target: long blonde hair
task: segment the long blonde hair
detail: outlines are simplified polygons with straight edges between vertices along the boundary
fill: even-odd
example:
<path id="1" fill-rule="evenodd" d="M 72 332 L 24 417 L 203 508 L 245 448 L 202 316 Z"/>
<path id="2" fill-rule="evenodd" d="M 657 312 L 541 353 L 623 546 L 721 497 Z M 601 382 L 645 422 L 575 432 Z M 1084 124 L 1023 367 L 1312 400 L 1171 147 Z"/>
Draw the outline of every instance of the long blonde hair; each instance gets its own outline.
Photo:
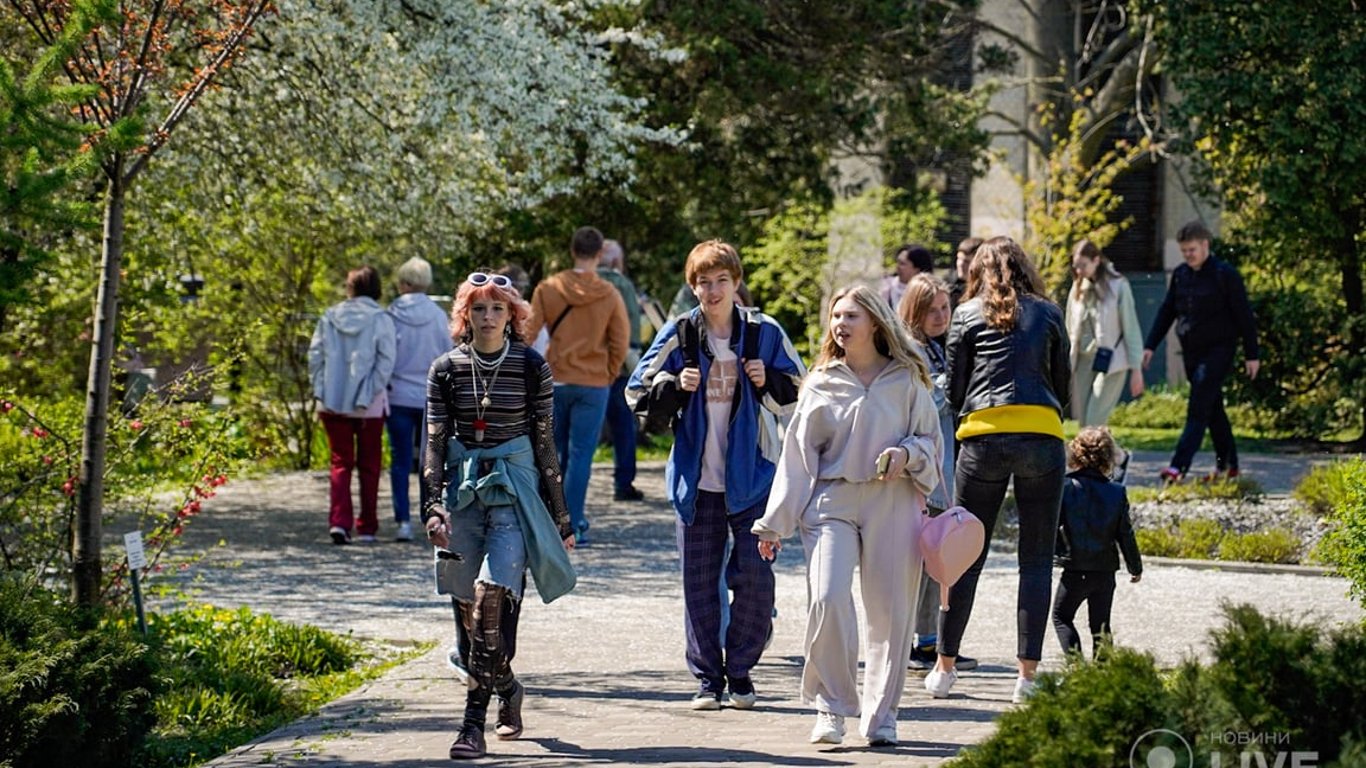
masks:
<path id="1" fill-rule="evenodd" d="M 892 311 L 887 302 L 872 289 L 864 285 L 855 285 L 840 289 L 832 296 L 828 311 L 832 312 L 835 305 L 844 298 L 851 298 L 867 312 L 874 325 L 873 341 L 878 352 L 907 367 L 918 380 L 927 387 L 932 386 L 927 364 L 915 350 L 913 342 L 902 323 Z M 820 369 L 845 356 L 844 350 L 836 343 L 832 328 L 828 327 L 812 369 Z"/>
<path id="2" fill-rule="evenodd" d="M 940 294 L 950 295 L 949 286 L 941 279 L 931 273 L 919 273 L 909 282 L 898 307 L 898 314 L 913 338 L 923 344 L 928 340 L 921 328 L 922 324 L 936 297 Z"/>
<path id="3" fill-rule="evenodd" d="M 1002 236 L 987 240 L 979 249 L 973 263 L 981 267 L 981 281 L 974 298 L 981 297 L 983 316 L 988 326 L 996 330 L 1007 331 L 1013 330 L 1018 316 L 1020 295 L 1031 295 L 1048 302 L 1045 285 L 1032 261 L 1020 245 L 1010 238 Z"/>

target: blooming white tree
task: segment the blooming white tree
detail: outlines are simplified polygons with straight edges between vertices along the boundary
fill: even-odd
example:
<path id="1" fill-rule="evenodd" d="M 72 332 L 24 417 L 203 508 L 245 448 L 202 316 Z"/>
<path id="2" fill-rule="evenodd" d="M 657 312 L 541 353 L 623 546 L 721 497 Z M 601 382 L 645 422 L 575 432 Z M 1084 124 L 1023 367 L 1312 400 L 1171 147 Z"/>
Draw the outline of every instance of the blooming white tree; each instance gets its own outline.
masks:
<path id="1" fill-rule="evenodd" d="M 626 40 L 650 50 L 659 43 L 639 29 L 593 32 L 588 17 L 613 4 L 529 0 L 449 3 L 442 0 L 407 0 L 378 3 L 353 0 L 283 0 L 278 17 L 261 27 L 257 43 L 261 48 L 197 117 L 206 129 L 176 149 L 183 162 L 165 171 L 211 198 L 285 188 L 311 201 L 328 201 L 382 240 L 397 238 L 415 244 L 438 237 L 448 244 L 486 229 L 496 212 L 526 208 L 589 183 L 630 184 L 635 151 L 647 142 L 677 143 L 682 133 L 669 127 L 652 128 L 639 122 L 643 101 L 620 93 L 611 80 L 610 44 Z"/>

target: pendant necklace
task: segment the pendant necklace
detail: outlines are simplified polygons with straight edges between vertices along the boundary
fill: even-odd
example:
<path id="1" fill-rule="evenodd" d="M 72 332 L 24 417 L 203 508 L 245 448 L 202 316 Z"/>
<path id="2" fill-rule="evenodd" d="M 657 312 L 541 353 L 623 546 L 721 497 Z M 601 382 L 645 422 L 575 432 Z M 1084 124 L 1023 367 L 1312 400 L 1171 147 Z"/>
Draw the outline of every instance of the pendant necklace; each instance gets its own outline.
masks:
<path id="1" fill-rule="evenodd" d="M 484 361 L 473 347 L 470 348 L 475 401 L 474 438 L 476 444 L 483 441 L 487 424 L 484 415 L 491 403 L 491 392 L 501 371 L 501 366 L 508 354 L 511 345 L 506 341 L 498 357 L 491 361 Z M 481 370 L 492 374 L 490 379 L 484 379 L 480 374 Z M 480 397 L 480 387 L 482 383 L 484 392 Z"/>

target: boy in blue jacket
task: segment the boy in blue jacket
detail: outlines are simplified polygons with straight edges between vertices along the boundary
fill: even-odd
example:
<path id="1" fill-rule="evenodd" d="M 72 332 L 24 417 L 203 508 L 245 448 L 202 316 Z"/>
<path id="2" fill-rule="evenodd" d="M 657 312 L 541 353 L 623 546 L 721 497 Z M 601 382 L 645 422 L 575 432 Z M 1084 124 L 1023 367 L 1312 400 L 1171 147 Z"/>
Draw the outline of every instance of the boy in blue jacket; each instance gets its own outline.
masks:
<path id="1" fill-rule="evenodd" d="M 1110 619 L 1117 570 L 1121 552 L 1132 583 L 1141 581 L 1142 563 L 1130 517 L 1126 488 L 1110 479 L 1117 447 L 1106 427 L 1089 427 L 1081 431 L 1068 445 L 1069 474 L 1065 478 L 1059 525 L 1055 547 L 1055 561 L 1063 570 L 1052 609 L 1053 624 L 1064 652 L 1082 654 L 1082 642 L 1073 621 L 1081 603 L 1087 602 L 1094 657 L 1100 652 L 1105 638 L 1111 634 Z"/>
<path id="2" fill-rule="evenodd" d="M 805 368 L 785 332 L 773 318 L 735 304 L 735 293 L 743 274 L 736 248 L 717 239 L 698 244 L 688 255 L 684 273 L 700 305 L 662 328 L 630 377 L 626 394 L 634 410 L 652 424 L 671 425 L 676 438 L 666 466 L 666 491 L 678 517 L 676 529 L 684 585 L 687 665 L 700 684 L 690 706 L 699 710 L 719 710 L 728 685 L 730 705 L 747 710 L 757 699 L 749 672 L 761 656 L 771 626 L 775 582 L 770 563 L 760 557 L 751 525 L 764 512 L 780 446 L 776 417 L 791 413 Z M 728 540 L 732 545 L 724 576 L 733 596 L 724 641 L 721 636 L 721 598 L 718 588 Z"/>

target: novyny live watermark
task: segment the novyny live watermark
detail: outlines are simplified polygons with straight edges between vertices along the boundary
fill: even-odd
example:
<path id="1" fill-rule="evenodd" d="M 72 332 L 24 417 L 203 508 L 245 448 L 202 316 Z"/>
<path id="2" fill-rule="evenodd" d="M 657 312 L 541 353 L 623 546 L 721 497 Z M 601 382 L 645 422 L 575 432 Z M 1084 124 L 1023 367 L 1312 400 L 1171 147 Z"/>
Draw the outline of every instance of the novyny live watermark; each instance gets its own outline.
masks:
<path id="1" fill-rule="evenodd" d="M 1196 754 L 1189 742 L 1177 732 L 1166 729 L 1153 729 L 1139 736 L 1131 747 L 1129 758 L 1130 768 L 1236 768 L 1317 768 L 1320 759 L 1316 751 L 1296 750 L 1291 746 L 1289 733 L 1220 731 L 1211 732 L 1198 737 L 1203 744 L 1200 752 L 1209 754 L 1197 765 Z"/>

